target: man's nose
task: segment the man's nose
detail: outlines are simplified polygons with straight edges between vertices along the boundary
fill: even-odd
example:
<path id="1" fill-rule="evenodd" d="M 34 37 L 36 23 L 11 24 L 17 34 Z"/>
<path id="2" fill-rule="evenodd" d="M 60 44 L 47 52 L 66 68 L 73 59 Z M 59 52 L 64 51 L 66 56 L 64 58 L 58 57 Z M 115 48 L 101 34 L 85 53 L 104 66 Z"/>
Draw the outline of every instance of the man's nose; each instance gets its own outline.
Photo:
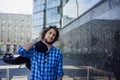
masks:
<path id="1" fill-rule="evenodd" d="M 51 34 L 50 37 L 51 39 L 53 36 L 53 34 Z"/>

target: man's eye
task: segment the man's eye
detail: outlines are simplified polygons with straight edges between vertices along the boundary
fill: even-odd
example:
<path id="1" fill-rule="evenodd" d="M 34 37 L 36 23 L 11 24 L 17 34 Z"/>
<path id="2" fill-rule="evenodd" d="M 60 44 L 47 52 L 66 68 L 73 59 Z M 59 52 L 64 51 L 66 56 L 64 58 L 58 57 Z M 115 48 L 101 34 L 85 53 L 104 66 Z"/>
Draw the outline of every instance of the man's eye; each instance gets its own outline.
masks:
<path id="1" fill-rule="evenodd" d="M 54 33 L 53 36 L 55 36 Z"/>
<path id="2" fill-rule="evenodd" d="M 49 34 L 52 34 L 52 32 L 49 32 Z"/>

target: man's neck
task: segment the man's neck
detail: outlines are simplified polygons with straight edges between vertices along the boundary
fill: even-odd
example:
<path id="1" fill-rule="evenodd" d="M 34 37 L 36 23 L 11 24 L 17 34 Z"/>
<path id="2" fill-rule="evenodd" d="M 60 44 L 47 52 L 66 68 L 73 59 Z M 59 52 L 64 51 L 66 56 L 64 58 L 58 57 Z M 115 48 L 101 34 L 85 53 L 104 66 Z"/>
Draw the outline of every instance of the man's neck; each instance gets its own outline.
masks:
<path id="1" fill-rule="evenodd" d="M 49 44 L 44 41 L 43 41 L 46 45 L 48 48 L 48 52 L 51 46 L 51 44 Z"/>

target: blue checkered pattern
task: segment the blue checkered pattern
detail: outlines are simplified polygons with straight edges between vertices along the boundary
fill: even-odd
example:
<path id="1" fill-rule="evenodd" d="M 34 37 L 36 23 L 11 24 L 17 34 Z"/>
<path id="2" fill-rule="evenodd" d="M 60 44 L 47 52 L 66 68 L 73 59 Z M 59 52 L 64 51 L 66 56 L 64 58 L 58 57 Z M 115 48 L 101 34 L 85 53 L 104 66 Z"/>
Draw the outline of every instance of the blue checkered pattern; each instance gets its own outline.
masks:
<path id="1" fill-rule="evenodd" d="M 35 49 L 35 46 L 34 46 L 29 50 L 27 51 L 21 46 L 18 47 L 18 52 L 21 56 L 28 57 L 31 59 L 31 65 L 32 63 L 31 67 L 31 71 L 30 80 L 57 80 L 57 78 L 63 77 L 63 64 L 62 59 L 63 61 L 62 53 L 61 51 L 53 46 L 52 46 L 48 52 L 47 51 L 47 55 L 46 57 L 44 53 L 37 52 Z"/>

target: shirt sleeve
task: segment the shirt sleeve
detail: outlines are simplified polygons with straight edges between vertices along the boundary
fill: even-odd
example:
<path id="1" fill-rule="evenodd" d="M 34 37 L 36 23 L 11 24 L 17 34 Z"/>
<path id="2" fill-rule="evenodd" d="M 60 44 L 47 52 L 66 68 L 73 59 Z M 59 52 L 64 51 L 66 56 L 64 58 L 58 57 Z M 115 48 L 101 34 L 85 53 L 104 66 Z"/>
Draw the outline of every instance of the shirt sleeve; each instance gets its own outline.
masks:
<path id="1" fill-rule="evenodd" d="M 18 45 L 18 54 L 24 57 L 28 57 L 29 58 L 33 55 L 34 47 L 34 46 L 30 49 L 28 51 L 26 50 L 20 45 L 19 47 Z"/>
<path id="2" fill-rule="evenodd" d="M 58 70 L 57 78 L 62 78 L 64 73 L 63 70 L 63 58 L 62 53 L 61 51 L 58 59 L 58 68 L 57 72 Z"/>

